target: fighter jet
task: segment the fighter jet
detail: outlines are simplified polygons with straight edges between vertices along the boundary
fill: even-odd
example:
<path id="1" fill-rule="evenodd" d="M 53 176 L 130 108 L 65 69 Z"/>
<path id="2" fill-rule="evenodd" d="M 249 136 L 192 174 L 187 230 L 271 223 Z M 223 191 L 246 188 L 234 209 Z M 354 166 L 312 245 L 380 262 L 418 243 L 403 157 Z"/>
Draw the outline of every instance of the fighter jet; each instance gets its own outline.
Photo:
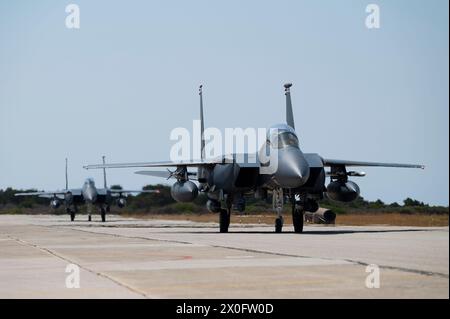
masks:
<path id="1" fill-rule="evenodd" d="M 86 204 L 88 212 L 88 220 L 92 221 L 92 207 L 97 206 L 100 210 L 102 222 L 106 222 L 106 213 L 110 213 L 110 206 L 116 204 L 119 208 L 123 208 L 126 204 L 126 195 L 133 193 L 159 193 L 159 190 L 134 190 L 112 189 L 107 187 L 106 173 L 106 169 L 103 170 L 104 184 L 104 188 L 97 188 L 93 179 L 88 177 L 81 188 L 69 189 L 68 184 L 68 175 L 67 171 L 68 167 L 66 158 L 65 175 L 65 188 L 62 190 L 24 193 L 18 193 L 14 196 L 37 196 L 45 198 L 50 198 L 50 205 L 53 209 L 57 209 L 63 204 L 72 221 L 74 221 L 77 213 L 79 205 Z M 103 156 L 103 164 L 105 164 L 105 156 Z"/>
<path id="2" fill-rule="evenodd" d="M 208 196 L 207 207 L 211 212 L 219 213 L 220 233 L 228 232 L 233 205 L 239 211 L 245 210 L 245 196 L 252 195 L 258 198 L 265 199 L 272 193 L 273 208 L 277 214 L 275 221 L 275 232 L 282 232 L 283 222 L 282 214 L 284 202 L 290 202 L 295 233 L 303 232 L 304 212 L 316 212 L 319 208 L 318 201 L 326 196 L 335 201 L 349 202 L 354 200 L 361 194 L 357 184 L 348 178 L 366 175 L 362 172 L 350 171 L 346 168 L 369 166 L 407 168 L 425 168 L 420 165 L 326 159 L 315 153 L 302 153 L 295 128 L 290 89 L 293 84 L 287 83 L 284 87 L 286 99 L 286 123 L 275 125 L 268 130 L 266 143 L 262 146 L 260 153 L 271 154 L 266 162 L 259 160 L 249 162 L 250 154 L 244 156 L 245 160 L 235 154 L 227 155 L 212 159 L 205 159 L 203 150 L 205 146 L 204 131 L 202 85 L 199 90 L 200 100 L 201 146 L 201 159 L 176 162 L 150 162 L 86 165 L 85 169 L 148 167 L 174 167 L 175 171 L 138 171 L 137 174 L 171 178 L 175 178 L 176 182 L 171 186 L 171 195 L 175 200 L 183 202 L 195 200 L 200 190 Z M 276 170 L 268 174 L 260 169 L 271 165 L 272 160 L 277 162 Z M 330 177 L 330 182 L 326 185 L 326 176 Z M 187 171 L 196 166 L 197 171 Z M 191 180 L 197 181 L 198 185 Z"/>

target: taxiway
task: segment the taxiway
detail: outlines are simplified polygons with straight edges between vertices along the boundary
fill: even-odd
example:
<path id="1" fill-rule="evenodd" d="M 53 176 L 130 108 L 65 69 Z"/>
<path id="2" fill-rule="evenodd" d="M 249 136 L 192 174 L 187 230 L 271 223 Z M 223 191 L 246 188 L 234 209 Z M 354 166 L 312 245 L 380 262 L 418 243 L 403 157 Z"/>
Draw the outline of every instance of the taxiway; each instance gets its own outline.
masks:
<path id="1" fill-rule="evenodd" d="M 0 215 L 0 298 L 449 298 L 449 227 L 430 228 L 375 226 L 368 227 L 322 226 L 306 226 L 304 234 L 295 234 L 289 225 L 282 234 L 274 234 L 272 225 L 250 225 L 232 224 L 228 234 L 219 234 L 217 224 L 174 221 L 129 219 L 109 215 L 107 223 L 83 221 L 84 215 L 72 224 L 67 216 L 47 215 Z M 366 288 L 366 279 L 369 274 L 365 270 L 370 263 L 380 266 L 380 288 Z M 80 270 L 80 288 L 66 288 L 67 264 L 76 264 Z"/>

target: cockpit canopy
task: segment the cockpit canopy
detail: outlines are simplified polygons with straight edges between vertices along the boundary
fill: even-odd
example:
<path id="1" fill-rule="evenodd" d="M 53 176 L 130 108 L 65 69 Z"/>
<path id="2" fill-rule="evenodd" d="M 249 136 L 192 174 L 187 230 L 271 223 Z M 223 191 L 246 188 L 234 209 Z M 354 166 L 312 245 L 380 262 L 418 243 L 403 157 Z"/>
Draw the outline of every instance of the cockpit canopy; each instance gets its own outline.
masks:
<path id="1" fill-rule="evenodd" d="M 291 127 L 285 124 L 279 124 L 281 125 L 272 126 L 267 134 L 267 143 L 271 145 L 271 147 L 279 149 L 290 146 L 290 147 L 294 147 L 299 148 L 299 141 L 295 132 Z"/>
<path id="2" fill-rule="evenodd" d="M 94 185 L 95 185 L 94 179 L 92 178 L 88 178 L 85 180 L 85 184 Z"/>

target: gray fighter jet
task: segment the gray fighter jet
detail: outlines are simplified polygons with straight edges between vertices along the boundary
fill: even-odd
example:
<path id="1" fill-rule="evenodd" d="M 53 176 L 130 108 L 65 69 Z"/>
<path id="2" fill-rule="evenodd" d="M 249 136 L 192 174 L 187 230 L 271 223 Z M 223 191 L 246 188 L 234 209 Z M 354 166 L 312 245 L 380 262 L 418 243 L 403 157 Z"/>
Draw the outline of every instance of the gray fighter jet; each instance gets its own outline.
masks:
<path id="1" fill-rule="evenodd" d="M 177 179 L 171 189 L 171 195 L 175 200 L 183 202 L 195 200 L 199 192 L 205 192 L 208 198 L 207 207 L 212 212 L 219 213 L 220 232 L 228 232 L 230 217 L 233 206 L 240 211 L 245 211 L 245 196 L 250 195 L 263 199 L 267 198 L 269 192 L 272 193 L 273 207 L 277 214 L 275 222 L 275 232 L 281 232 L 283 225 L 282 211 L 284 202 L 288 201 L 291 205 L 295 233 L 303 233 L 304 213 L 317 211 L 319 207 L 317 201 L 325 196 L 336 201 L 349 202 L 357 198 L 360 192 L 359 186 L 348 178 L 366 175 L 362 172 L 348 171 L 348 167 L 376 166 L 381 167 L 424 168 L 423 165 L 400 164 L 326 159 L 315 153 L 302 153 L 295 129 L 290 90 L 292 84 L 288 83 L 284 85 L 286 100 L 286 123 L 273 126 L 267 135 L 267 141 L 260 151 L 270 155 L 267 162 L 249 160 L 251 154 L 245 154 L 244 160 L 235 154 L 213 159 L 205 159 L 203 152 L 205 146 L 204 133 L 203 106 L 202 86 L 200 86 L 201 159 L 183 162 L 153 162 L 87 165 L 86 169 L 145 167 L 174 167 L 174 171 L 137 171 L 137 174 Z M 262 168 L 269 166 L 272 160 L 276 160 L 278 164 L 276 170 L 270 174 L 262 173 Z M 197 167 L 197 171 L 187 171 L 193 167 Z M 330 182 L 326 185 L 326 176 L 330 177 Z M 191 180 L 197 181 L 198 185 Z"/>
<path id="2" fill-rule="evenodd" d="M 67 160 L 66 158 L 65 174 L 66 182 L 64 190 L 38 192 L 20 193 L 15 194 L 15 196 L 37 196 L 50 199 L 50 205 L 53 209 L 57 209 L 63 204 L 72 221 L 74 221 L 79 205 L 86 204 L 88 212 L 88 220 L 91 221 L 92 208 L 95 206 L 99 207 L 102 221 L 106 222 L 106 213 L 109 213 L 111 205 L 116 204 L 119 208 L 123 208 L 126 204 L 126 195 L 133 193 L 159 193 L 159 190 L 134 190 L 112 189 L 107 187 L 106 173 L 106 169 L 103 170 L 104 182 L 104 188 L 97 188 L 93 179 L 88 177 L 81 188 L 73 189 L 69 189 L 68 185 Z M 105 158 L 103 155 L 103 164 L 105 164 Z"/>

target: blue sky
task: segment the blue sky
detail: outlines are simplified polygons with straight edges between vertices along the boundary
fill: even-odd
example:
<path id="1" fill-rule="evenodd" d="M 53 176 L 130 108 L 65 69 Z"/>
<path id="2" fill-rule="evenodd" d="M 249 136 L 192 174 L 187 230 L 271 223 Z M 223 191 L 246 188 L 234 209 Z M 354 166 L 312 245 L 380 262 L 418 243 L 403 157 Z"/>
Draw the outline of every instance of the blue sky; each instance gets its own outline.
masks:
<path id="1" fill-rule="evenodd" d="M 408 196 L 433 204 L 449 204 L 449 98 L 448 1 L 340 1 L 336 0 L 304 1 L 12 1 L 0 0 L 0 187 L 52 189 L 64 187 L 64 157 L 69 157 L 70 186 L 78 188 L 86 177 L 93 176 L 100 183 L 101 171 L 84 171 L 81 165 L 100 162 L 103 153 L 112 162 L 166 160 L 173 142 L 168 139 L 173 127 L 191 127 L 193 119 L 198 119 L 198 84 L 204 83 L 206 125 L 217 127 L 266 127 L 285 120 L 282 83 L 293 82 L 292 95 L 297 132 L 304 152 L 313 152 L 329 158 L 426 164 L 425 171 L 383 168 L 365 169 L 368 177 L 356 179 L 365 198 L 400 202 Z M 135 175 L 132 170 L 110 170 L 108 181 L 132 188 L 162 180 Z M 73 31 L 65 27 L 65 6 L 70 3 L 78 3 L 81 13 L 81 28 Z M 366 7 L 370 3 L 379 4 L 381 12 L 381 29 L 371 31 L 365 27 Z"/>

